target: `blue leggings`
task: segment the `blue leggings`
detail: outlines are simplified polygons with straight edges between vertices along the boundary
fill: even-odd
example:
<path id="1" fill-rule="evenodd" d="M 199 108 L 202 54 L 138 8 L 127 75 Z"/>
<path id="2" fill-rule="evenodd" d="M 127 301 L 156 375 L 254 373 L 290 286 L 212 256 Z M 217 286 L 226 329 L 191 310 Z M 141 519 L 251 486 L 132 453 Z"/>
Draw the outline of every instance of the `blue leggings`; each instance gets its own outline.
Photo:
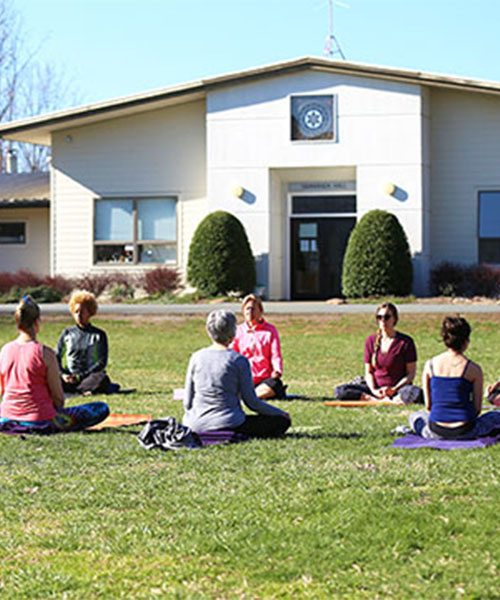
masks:
<path id="1" fill-rule="evenodd" d="M 0 426 L 5 429 L 16 428 L 21 429 L 27 433 L 53 433 L 75 431 L 80 431 L 93 426 L 103 421 L 109 414 L 109 409 L 106 403 L 102 402 L 91 402 L 82 405 L 59 409 L 52 420 L 34 421 L 29 422 L 0 418 Z"/>

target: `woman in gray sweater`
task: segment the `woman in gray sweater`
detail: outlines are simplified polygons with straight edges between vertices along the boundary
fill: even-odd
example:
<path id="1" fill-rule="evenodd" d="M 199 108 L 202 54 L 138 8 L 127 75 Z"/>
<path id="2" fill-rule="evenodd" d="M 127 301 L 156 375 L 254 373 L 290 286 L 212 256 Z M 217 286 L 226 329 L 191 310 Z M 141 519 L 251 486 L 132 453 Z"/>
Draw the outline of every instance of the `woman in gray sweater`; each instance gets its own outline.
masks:
<path id="1" fill-rule="evenodd" d="M 191 356 L 186 374 L 183 424 L 188 426 L 196 432 L 206 431 L 231 430 L 253 437 L 276 437 L 282 435 L 290 427 L 291 421 L 289 414 L 274 406 L 268 404 L 256 396 L 253 384 L 250 366 L 247 358 L 228 348 L 236 333 L 236 316 L 231 310 L 216 310 L 207 315 L 206 330 L 213 343 L 210 347 L 199 350 Z M 247 415 L 242 409 L 240 398 L 257 415 Z"/>

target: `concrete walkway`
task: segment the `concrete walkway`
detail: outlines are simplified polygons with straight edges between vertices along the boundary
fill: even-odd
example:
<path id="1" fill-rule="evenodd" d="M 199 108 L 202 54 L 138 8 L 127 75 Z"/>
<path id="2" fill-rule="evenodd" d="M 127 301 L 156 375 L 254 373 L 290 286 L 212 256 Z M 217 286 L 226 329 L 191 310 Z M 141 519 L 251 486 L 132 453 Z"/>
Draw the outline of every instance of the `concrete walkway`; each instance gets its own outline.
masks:
<path id="1" fill-rule="evenodd" d="M 99 314 L 126 315 L 195 315 L 206 314 L 212 310 L 219 308 L 227 308 L 238 313 L 240 309 L 240 303 L 216 303 L 212 304 L 99 304 Z M 308 302 L 264 302 L 266 314 L 321 314 L 373 314 L 376 308 L 376 304 L 342 304 L 338 305 L 312 301 Z M 401 314 L 423 314 L 455 314 L 500 313 L 500 304 L 486 303 L 411 304 L 399 304 L 398 308 Z M 42 304 L 42 313 L 48 315 L 68 315 L 68 308 L 66 304 Z M 14 313 L 15 304 L 0 304 L 0 315 L 9 315 Z"/>

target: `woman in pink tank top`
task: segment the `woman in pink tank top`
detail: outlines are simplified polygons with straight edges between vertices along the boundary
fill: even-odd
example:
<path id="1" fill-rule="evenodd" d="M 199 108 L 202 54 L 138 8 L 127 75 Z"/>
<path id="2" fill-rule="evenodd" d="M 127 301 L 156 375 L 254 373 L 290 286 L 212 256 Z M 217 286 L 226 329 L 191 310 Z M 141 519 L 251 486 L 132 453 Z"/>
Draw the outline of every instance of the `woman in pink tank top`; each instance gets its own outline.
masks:
<path id="1" fill-rule="evenodd" d="M 19 334 L 17 339 L 6 344 L 0 351 L 0 392 L 2 396 L 0 407 L 0 427 L 7 430 L 11 425 L 29 428 L 42 429 L 46 432 L 51 432 L 83 429 L 103 420 L 110 413 L 107 405 L 102 402 L 94 402 L 78 407 L 64 408 L 64 396 L 57 361 L 53 350 L 36 341 L 36 337 L 40 329 L 40 309 L 30 296 L 25 296 L 19 304 L 15 312 L 15 319 Z"/>

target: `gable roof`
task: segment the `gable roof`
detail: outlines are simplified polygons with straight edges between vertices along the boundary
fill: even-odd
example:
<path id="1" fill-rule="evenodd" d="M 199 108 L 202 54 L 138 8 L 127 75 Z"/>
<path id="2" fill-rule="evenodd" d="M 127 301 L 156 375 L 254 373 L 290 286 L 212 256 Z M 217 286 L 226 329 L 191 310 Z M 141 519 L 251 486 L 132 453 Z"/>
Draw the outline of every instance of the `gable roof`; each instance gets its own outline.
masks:
<path id="1" fill-rule="evenodd" d="M 301 58 L 277 62 L 262 66 L 189 82 L 182 84 L 99 102 L 5 123 L 0 125 L 0 137 L 18 141 L 50 145 L 52 132 L 70 127 L 80 126 L 98 121 L 156 109 L 175 104 L 204 98 L 209 90 L 219 87 L 308 69 L 381 79 L 386 79 L 435 87 L 456 89 L 493 94 L 500 94 L 500 82 L 481 80 L 403 69 L 399 69 L 345 61 L 337 61 L 326 58 L 305 56 Z"/>
<path id="2" fill-rule="evenodd" d="M 49 173 L 45 172 L 34 172 L 35 173 L 0 174 L 0 208 L 27 207 L 44 207 L 49 205 L 50 193 Z"/>

